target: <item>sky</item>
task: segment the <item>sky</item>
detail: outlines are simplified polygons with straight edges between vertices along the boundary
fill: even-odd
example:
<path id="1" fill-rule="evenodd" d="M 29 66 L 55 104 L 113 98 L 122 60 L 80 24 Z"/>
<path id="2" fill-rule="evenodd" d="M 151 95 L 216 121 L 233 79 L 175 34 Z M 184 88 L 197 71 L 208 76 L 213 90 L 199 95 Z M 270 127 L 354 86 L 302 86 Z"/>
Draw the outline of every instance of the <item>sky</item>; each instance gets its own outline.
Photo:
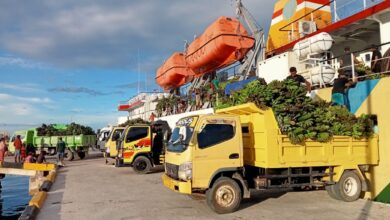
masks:
<path id="1" fill-rule="evenodd" d="M 11 131 L 32 127 L 45 123 L 66 123 L 75 122 L 91 126 L 96 129 L 109 124 L 115 124 L 119 116 L 126 116 L 128 112 L 118 112 L 117 108 L 119 101 L 125 101 L 137 94 L 139 84 L 141 91 L 152 91 L 159 88 L 155 83 L 154 78 L 156 70 L 174 51 L 183 51 L 185 40 L 191 42 L 196 35 L 200 35 L 208 25 L 220 16 L 235 16 L 235 1 L 231 0 L 141 0 L 86 0 L 82 1 L 76 0 L 32 0 L 30 1 L 0 1 L 0 131 L 5 129 Z M 244 4 L 267 33 L 271 19 L 274 1 L 264 0 L 243 0 Z"/>

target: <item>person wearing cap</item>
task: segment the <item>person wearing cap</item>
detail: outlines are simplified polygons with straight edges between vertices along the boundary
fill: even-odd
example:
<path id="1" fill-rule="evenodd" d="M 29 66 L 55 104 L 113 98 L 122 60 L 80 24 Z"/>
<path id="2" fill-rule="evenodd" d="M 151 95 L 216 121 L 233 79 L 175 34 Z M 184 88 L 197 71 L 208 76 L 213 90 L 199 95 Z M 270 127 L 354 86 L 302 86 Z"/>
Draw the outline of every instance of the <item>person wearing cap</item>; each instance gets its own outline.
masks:
<path id="1" fill-rule="evenodd" d="M 309 82 L 302 76 L 298 74 L 297 75 L 297 71 L 296 67 L 291 67 L 289 71 L 290 73 L 290 74 L 286 79 L 294 80 L 296 82 L 300 84 L 303 83 L 305 83 L 308 92 L 311 92 L 311 86 L 310 82 Z"/>
<path id="2" fill-rule="evenodd" d="M 373 73 L 380 73 L 381 71 L 381 63 L 382 63 L 380 59 L 382 58 L 382 55 L 380 51 L 379 51 L 377 46 L 373 45 L 371 45 L 371 49 L 370 49 L 372 53 L 371 60 L 371 69 Z"/>
<path id="3" fill-rule="evenodd" d="M 343 69 L 339 69 L 338 72 L 338 78 L 335 79 L 334 82 L 332 90 L 332 94 L 331 101 L 333 105 L 339 105 L 348 107 L 348 101 L 346 93 L 347 89 L 353 85 L 357 82 L 357 78 L 353 77 L 352 81 L 349 80 L 346 75 Z"/>

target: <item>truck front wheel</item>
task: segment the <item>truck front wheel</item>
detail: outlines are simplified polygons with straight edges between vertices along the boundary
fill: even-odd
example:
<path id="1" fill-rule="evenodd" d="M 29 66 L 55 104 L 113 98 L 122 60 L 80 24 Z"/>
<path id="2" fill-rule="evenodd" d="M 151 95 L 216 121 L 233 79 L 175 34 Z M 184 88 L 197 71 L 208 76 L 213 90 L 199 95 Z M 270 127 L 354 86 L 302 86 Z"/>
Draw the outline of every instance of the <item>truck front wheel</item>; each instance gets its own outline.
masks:
<path id="1" fill-rule="evenodd" d="M 345 171 L 340 180 L 336 185 L 338 185 L 338 190 L 337 194 L 339 195 L 341 200 L 348 202 L 351 202 L 356 200 L 360 197 L 362 190 L 362 186 L 361 181 L 357 173 L 353 171 Z"/>
<path id="2" fill-rule="evenodd" d="M 206 198 L 208 206 L 214 211 L 219 214 L 231 213 L 236 211 L 238 209 L 242 199 L 242 193 L 240 188 L 238 184 L 233 179 L 225 177 L 220 177 L 214 184 L 211 189 L 206 192 Z"/>
<path id="3" fill-rule="evenodd" d="M 86 155 L 86 153 L 81 151 L 77 153 L 80 159 L 84 159 Z"/>
<path id="4" fill-rule="evenodd" d="M 64 160 L 71 161 L 74 159 L 74 154 L 71 150 L 67 148 L 65 151 L 64 157 L 66 159 Z"/>
<path id="5" fill-rule="evenodd" d="M 152 166 L 150 159 L 144 156 L 138 156 L 133 163 L 133 168 L 135 172 L 140 174 L 144 174 L 149 172 Z"/>

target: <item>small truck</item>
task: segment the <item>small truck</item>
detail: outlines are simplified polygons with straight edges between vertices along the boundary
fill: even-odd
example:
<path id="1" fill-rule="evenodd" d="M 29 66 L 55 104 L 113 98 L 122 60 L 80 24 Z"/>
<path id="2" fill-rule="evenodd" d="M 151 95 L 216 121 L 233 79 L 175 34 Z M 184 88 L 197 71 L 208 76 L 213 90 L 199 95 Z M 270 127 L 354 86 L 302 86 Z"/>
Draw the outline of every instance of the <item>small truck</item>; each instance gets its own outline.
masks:
<path id="1" fill-rule="evenodd" d="M 47 151 L 49 155 L 55 155 L 57 152 L 57 143 L 60 136 L 66 144 L 65 155 L 65 159 L 69 161 L 74 159 L 76 153 L 80 159 L 84 159 L 87 153 L 88 153 L 88 149 L 96 144 L 96 135 L 74 135 L 52 136 L 38 136 L 37 128 L 32 128 L 34 129 L 23 130 L 15 132 L 11 140 L 13 142 L 18 134 L 19 136 L 20 134 L 22 142 L 27 145 L 25 146 L 31 145 L 37 148 Z"/>
<path id="2" fill-rule="evenodd" d="M 312 187 L 325 187 L 331 197 L 345 201 L 353 201 L 358 199 L 363 191 L 369 191 L 368 182 L 366 178 L 371 166 L 378 164 L 378 140 L 376 136 L 372 138 L 359 140 L 346 136 L 334 136 L 330 142 L 322 143 L 311 140 L 307 140 L 301 145 L 292 144 L 287 135 L 282 135 L 272 109 L 262 110 L 252 103 L 241 105 L 218 110 L 215 114 L 186 117 L 178 121 L 167 146 L 165 157 L 165 172 L 162 177 L 163 184 L 171 190 L 185 194 L 205 194 L 208 206 L 215 212 L 220 214 L 234 212 L 239 208 L 242 198 L 250 198 L 250 190 L 263 190 L 277 188 Z"/>
<path id="3" fill-rule="evenodd" d="M 150 125 L 135 125 L 127 126 L 122 134 L 121 139 L 122 139 L 121 148 L 118 155 L 116 164 L 119 164 L 119 166 L 131 166 L 136 173 L 143 174 L 150 172 L 151 168 L 157 165 L 160 165 L 164 163 L 164 158 L 165 150 L 163 140 L 170 137 L 171 130 L 167 122 L 158 120 L 154 122 Z"/>

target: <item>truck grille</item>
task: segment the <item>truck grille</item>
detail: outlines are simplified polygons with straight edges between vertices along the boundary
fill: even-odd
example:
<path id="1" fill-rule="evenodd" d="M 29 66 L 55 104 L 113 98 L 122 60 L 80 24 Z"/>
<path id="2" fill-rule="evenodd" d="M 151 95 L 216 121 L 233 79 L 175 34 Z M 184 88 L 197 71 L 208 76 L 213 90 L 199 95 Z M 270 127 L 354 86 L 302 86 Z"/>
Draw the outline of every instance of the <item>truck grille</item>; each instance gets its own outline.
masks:
<path id="1" fill-rule="evenodd" d="M 178 172 L 179 166 L 177 165 L 166 163 L 165 164 L 166 174 L 170 177 L 176 180 L 178 180 Z"/>

